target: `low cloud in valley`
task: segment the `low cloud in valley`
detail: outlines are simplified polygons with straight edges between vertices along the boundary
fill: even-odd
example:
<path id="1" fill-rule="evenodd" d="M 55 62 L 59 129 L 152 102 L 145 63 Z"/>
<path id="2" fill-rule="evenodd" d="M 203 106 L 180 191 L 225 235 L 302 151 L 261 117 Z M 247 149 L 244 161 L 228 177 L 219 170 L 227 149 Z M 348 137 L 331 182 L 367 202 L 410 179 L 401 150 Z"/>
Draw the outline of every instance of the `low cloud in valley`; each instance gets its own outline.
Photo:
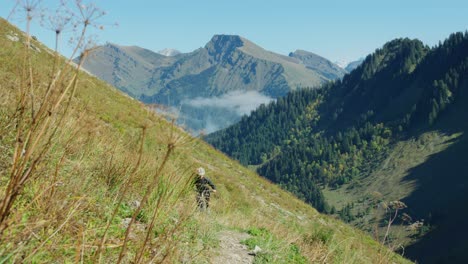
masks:
<path id="1" fill-rule="evenodd" d="M 256 91 L 234 91 L 218 97 L 204 98 L 199 97 L 197 98 L 183 101 L 183 104 L 198 108 L 209 107 L 224 108 L 231 111 L 236 113 L 241 116 L 248 114 L 262 104 L 267 104 L 275 99 L 267 96 L 260 93 Z"/>

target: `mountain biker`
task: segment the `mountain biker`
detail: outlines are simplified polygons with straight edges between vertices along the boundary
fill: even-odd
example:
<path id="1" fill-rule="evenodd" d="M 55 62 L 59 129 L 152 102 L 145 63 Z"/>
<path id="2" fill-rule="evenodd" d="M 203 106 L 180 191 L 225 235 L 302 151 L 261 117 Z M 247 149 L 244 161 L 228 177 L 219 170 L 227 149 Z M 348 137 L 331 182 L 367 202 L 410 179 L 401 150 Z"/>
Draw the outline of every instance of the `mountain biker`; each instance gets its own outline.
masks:
<path id="1" fill-rule="evenodd" d="M 200 167 L 196 169 L 196 176 L 194 180 L 194 184 L 196 188 L 197 192 L 197 203 L 200 209 L 208 209 L 209 205 L 210 196 L 211 192 L 210 187 L 215 194 L 216 192 L 216 188 L 212 181 L 206 177 L 205 176 L 205 172 L 204 168 Z"/>

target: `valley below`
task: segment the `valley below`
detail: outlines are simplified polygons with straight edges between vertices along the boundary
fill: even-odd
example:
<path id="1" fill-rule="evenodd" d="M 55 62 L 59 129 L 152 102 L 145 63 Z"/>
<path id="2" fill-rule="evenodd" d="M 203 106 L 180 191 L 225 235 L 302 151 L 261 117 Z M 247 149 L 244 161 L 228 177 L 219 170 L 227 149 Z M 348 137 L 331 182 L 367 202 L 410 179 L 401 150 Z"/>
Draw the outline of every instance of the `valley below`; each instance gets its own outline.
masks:
<path id="1" fill-rule="evenodd" d="M 258 37 L 259 43 L 270 43 L 262 37 L 273 32 L 247 33 L 267 23 L 250 24 L 236 19 L 235 28 L 248 25 L 247 31 L 227 30 L 228 34 L 214 34 L 212 30 L 180 37 L 168 29 L 206 21 L 199 29 L 215 27 L 218 30 L 232 22 L 228 8 L 188 22 L 177 14 L 195 15 L 164 4 L 152 15 L 156 19 L 170 13 L 177 19 L 162 35 L 156 28 L 142 30 L 143 41 L 130 37 L 138 35 L 134 23 L 124 37 L 96 46 L 92 33 L 105 27 L 97 23 L 106 13 L 91 3 L 62 1 L 54 15 L 48 10 L 50 2 L 17 1 L 7 20 L 0 18 L 0 263 L 468 263 L 468 30 L 448 34 L 437 42 L 427 43 L 417 38 L 393 37 L 364 57 L 350 51 L 357 40 L 363 44 L 371 41 L 353 33 L 362 28 L 353 24 L 356 19 L 335 21 L 357 27 L 344 34 L 346 41 L 332 41 L 335 31 L 314 35 L 312 30 L 335 24 L 327 19 L 307 28 L 286 26 L 290 7 L 303 21 L 321 16 L 299 16 L 301 10 L 294 5 L 279 10 L 288 34 L 300 32 L 309 49 L 325 41 L 330 59 L 303 49 L 292 49 L 282 24 L 275 27 L 276 50 L 288 51 L 283 54 L 269 50 L 240 35 Z M 208 40 L 201 48 L 162 48 L 153 39 Z M 68 44 L 75 45 L 68 59 L 60 53 L 63 36 L 73 35 Z M 43 32 L 32 35 L 38 25 L 56 35 L 54 44 L 42 42 Z M 151 43 L 158 53 L 139 44 Z M 25 32 L 11 23 L 25 23 Z M 253 9 L 242 10 L 246 20 Z"/>

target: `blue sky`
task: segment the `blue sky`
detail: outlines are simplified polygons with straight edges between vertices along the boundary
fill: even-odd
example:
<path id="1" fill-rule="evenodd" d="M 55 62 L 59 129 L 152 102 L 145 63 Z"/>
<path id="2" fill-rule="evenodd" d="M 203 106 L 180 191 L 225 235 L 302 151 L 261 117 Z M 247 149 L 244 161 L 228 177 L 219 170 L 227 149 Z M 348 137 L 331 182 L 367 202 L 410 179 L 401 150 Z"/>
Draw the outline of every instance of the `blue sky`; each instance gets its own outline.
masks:
<path id="1" fill-rule="evenodd" d="M 97 0 L 93 2 L 108 14 L 99 21 L 105 26 L 105 30 L 97 32 L 99 43 L 111 42 L 122 45 L 135 45 L 156 51 L 166 48 L 174 48 L 184 52 L 189 52 L 206 44 L 214 34 L 234 34 L 243 36 L 266 49 L 285 55 L 297 49 L 312 51 L 333 61 L 340 60 L 350 61 L 369 54 L 389 40 L 400 37 L 418 38 L 431 46 L 444 39 L 451 33 L 468 30 L 468 1 L 456 0 L 435 1 L 431 0 L 395 0 L 391 1 L 369 0 L 342 1 L 334 0 L 321 1 L 291 0 L 286 1 L 270 0 L 170 0 L 164 1 L 154 0 L 150 1 L 132 0 Z M 48 45 L 52 45 L 53 33 L 34 26 L 32 33 Z M 0 16 L 7 17 L 15 1 L 9 0 L 1 0 Z M 24 22 L 16 15 L 10 20 L 21 27 Z M 57 1 L 44 0 L 43 4 L 52 8 Z M 69 54 L 71 49 L 63 44 L 62 53 Z M 116 21 L 119 26 L 112 26 Z"/>

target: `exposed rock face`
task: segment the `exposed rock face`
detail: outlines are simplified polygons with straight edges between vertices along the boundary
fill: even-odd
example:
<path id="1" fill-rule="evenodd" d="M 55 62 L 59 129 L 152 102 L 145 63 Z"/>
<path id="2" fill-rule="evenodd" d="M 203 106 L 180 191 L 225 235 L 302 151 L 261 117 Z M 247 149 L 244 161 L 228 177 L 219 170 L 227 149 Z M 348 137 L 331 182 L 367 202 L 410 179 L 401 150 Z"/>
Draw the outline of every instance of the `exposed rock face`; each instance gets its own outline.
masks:
<path id="1" fill-rule="evenodd" d="M 234 92 L 241 93 L 255 92 L 273 99 L 283 96 L 292 90 L 302 87 L 315 87 L 326 81 L 342 77 L 344 73 L 336 70 L 336 65 L 317 55 L 305 52 L 294 52 L 295 56 L 289 57 L 270 52 L 239 36 L 231 35 L 215 35 L 205 46 L 190 53 L 179 54 L 172 56 L 167 56 L 134 46 L 129 47 L 112 44 L 108 44 L 97 49 L 85 62 L 84 68 L 88 71 L 132 96 L 146 103 L 162 104 L 178 111 L 180 120 L 192 131 L 207 130 L 208 122 L 215 123 L 215 130 L 225 127 L 239 120 L 242 114 L 235 108 L 211 107 L 199 109 L 191 104 L 191 100 L 199 98 L 212 98 L 225 96 Z M 253 104 L 252 109 L 260 105 L 264 100 Z M 215 131 L 211 128 L 208 132 Z"/>

